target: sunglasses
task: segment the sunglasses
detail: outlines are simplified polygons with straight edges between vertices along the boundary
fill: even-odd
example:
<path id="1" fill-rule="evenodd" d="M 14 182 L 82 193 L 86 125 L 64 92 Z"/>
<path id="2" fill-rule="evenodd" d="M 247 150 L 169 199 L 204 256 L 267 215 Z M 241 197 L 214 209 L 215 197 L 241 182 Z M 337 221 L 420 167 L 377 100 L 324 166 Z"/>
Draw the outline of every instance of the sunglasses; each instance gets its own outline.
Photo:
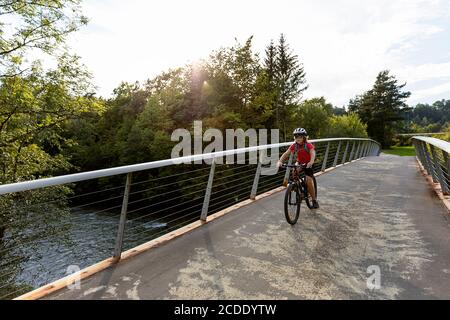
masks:
<path id="1" fill-rule="evenodd" d="M 306 135 L 294 135 L 294 138 L 304 137 Z"/>

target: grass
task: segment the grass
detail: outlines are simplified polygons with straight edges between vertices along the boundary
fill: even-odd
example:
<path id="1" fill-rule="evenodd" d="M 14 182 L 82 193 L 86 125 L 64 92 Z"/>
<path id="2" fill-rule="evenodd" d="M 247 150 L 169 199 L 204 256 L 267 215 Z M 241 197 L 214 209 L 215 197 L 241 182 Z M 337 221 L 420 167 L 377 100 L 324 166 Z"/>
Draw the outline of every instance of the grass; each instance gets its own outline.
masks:
<path id="1" fill-rule="evenodd" d="M 394 146 L 389 149 L 383 149 L 382 152 L 388 154 L 396 155 L 401 156 L 414 156 L 416 155 L 415 148 L 412 146 L 401 146 L 401 147 Z"/>

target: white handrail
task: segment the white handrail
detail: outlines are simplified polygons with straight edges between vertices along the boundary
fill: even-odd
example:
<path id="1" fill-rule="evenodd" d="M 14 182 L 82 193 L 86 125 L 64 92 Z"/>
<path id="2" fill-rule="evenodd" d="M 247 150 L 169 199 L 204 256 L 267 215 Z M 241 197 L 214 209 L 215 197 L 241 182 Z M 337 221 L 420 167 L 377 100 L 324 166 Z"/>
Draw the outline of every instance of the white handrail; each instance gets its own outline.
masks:
<path id="1" fill-rule="evenodd" d="M 418 136 L 414 136 L 412 139 L 420 140 L 437 147 L 444 151 L 448 153 L 450 153 L 450 143 L 446 141 L 440 139 L 428 137 Z"/>
<path id="2" fill-rule="evenodd" d="M 207 160 L 220 157 L 276 148 L 290 146 L 294 141 L 282 143 L 236 149 L 217 152 L 181 157 L 173 159 L 168 159 L 138 164 L 105 169 L 86 172 L 66 175 L 56 177 L 46 178 L 9 184 L 0 185 L 0 195 L 17 192 L 32 190 L 47 187 L 61 185 L 76 182 L 117 175 L 174 165 L 185 162 L 192 162 L 202 160 Z M 377 141 L 365 138 L 329 138 L 325 139 L 320 139 L 308 140 L 312 143 L 319 142 L 327 142 L 343 140 L 358 140 L 371 141 L 379 145 Z"/>

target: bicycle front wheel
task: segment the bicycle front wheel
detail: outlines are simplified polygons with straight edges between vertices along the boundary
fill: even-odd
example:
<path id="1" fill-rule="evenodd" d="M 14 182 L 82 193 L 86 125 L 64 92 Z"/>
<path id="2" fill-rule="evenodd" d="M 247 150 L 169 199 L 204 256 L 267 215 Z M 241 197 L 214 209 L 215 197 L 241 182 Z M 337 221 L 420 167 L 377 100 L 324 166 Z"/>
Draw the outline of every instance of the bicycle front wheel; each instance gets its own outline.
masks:
<path id="1" fill-rule="evenodd" d="M 301 202 L 300 195 L 297 184 L 291 182 L 287 187 L 285 195 L 284 206 L 285 216 L 288 223 L 292 225 L 296 224 L 299 218 Z"/>

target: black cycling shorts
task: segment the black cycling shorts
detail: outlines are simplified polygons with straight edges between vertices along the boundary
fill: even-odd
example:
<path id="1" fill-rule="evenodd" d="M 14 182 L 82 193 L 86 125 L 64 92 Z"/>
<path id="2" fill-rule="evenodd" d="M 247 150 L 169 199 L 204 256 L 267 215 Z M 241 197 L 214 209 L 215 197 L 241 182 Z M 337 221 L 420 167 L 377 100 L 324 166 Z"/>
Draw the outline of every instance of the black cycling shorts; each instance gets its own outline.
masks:
<path id="1" fill-rule="evenodd" d="M 313 168 L 305 168 L 304 171 L 305 171 L 305 175 L 312 177 L 314 176 Z"/>
<path id="2" fill-rule="evenodd" d="M 305 173 L 305 175 L 312 177 L 314 176 L 313 168 L 311 167 L 312 168 L 307 168 L 303 169 Z M 295 164 L 298 165 L 298 162 Z"/>

